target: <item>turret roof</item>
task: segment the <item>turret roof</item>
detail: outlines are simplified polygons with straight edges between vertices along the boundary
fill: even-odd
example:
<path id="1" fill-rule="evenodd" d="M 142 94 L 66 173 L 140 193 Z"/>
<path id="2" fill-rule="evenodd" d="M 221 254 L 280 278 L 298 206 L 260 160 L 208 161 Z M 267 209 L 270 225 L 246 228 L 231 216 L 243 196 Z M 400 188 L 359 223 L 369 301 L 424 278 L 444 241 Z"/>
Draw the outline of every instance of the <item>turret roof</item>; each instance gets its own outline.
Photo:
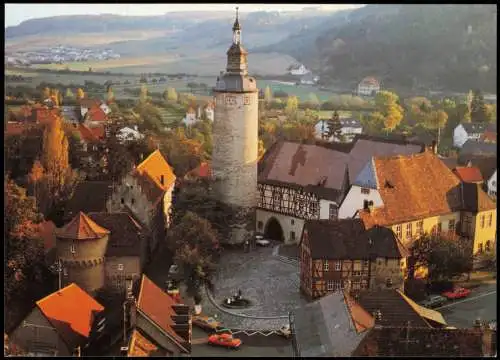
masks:
<path id="1" fill-rule="evenodd" d="M 79 212 L 70 222 L 60 229 L 56 229 L 56 236 L 60 238 L 65 238 L 79 240 L 93 239 L 97 239 L 102 237 L 110 233 L 110 231 L 100 226 L 93 221 L 86 215 L 82 212 Z"/>

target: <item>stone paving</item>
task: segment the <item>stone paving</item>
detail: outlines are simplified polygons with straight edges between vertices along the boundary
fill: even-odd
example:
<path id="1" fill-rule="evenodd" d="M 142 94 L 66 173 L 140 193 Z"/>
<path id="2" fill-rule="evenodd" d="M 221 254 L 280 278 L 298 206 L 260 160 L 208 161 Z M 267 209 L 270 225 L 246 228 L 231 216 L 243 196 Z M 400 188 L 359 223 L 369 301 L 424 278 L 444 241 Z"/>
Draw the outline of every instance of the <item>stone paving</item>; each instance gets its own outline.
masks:
<path id="1" fill-rule="evenodd" d="M 218 306 L 214 305 L 208 296 L 203 297 L 202 305 L 204 314 L 214 316 L 227 327 L 241 329 L 278 329 L 288 324 L 288 312 L 308 302 L 299 294 L 299 266 L 297 262 L 281 261 L 279 257 L 273 256 L 273 247 L 259 248 L 247 253 L 240 251 L 228 251 L 222 256 L 218 270 L 214 278 L 214 288 L 213 299 Z M 235 294 L 240 288 L 243 296 L 253 302 L 251 307 L 244 309 L 227 309 L 220 306 L 224 299 Z"/>

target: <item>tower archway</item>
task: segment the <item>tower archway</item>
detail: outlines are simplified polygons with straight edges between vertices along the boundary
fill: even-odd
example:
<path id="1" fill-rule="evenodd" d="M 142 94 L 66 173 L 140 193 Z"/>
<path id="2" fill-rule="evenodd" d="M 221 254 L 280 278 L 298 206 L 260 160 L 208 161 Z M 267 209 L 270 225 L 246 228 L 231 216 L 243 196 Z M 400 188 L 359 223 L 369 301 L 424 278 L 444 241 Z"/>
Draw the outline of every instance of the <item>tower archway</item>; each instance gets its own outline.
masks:
<path id="1" fill-rule="evenodd" d="M 284 235 L 283 230 L 279 222 L 275 217 L 271 217 L 268 221 L 265 227 L 264 235 L 266 239 L 269 239 L 284 242 Z"/>

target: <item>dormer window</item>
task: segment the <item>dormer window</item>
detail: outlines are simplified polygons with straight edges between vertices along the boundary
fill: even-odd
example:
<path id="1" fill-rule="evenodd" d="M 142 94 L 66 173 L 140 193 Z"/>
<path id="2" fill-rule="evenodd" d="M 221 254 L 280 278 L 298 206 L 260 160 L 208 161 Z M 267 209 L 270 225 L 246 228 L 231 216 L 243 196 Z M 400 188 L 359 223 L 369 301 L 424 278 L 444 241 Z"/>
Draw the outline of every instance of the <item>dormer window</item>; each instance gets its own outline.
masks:
<path id="1" fill-rule="evenodd" d="M 394 188 L 394 186 L 391 181 L 387 180 L 385 182 L 385 186 L 386 188 L 390 188 L 390 189 Z"/>

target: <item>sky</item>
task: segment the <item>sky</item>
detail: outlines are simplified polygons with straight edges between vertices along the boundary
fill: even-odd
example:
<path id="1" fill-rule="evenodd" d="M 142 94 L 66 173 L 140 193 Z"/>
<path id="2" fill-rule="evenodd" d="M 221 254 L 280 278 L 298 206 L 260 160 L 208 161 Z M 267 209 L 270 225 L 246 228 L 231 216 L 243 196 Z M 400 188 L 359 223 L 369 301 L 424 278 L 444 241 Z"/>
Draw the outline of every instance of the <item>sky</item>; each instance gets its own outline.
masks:
<path id="1" fill-rule="evenodd" d="M 5 27 L 17 25 L 26 20 L 37 18 L 49 17 L 61 15 L 94 15 L 103 14 L 132 15 L 136 16 L 159 15 L 173 11 L 234 11 L 235 6 L 239 6 L 241 12 L 266 11 L 299 11 L 305 7 L 320 7 L 329 10 L 339 10 L 359 7 L 363 5 L 335 4 L 330 5 L 320 4 L 227 4 L 129 4 L 45 4 L 5 4 Z"/>

